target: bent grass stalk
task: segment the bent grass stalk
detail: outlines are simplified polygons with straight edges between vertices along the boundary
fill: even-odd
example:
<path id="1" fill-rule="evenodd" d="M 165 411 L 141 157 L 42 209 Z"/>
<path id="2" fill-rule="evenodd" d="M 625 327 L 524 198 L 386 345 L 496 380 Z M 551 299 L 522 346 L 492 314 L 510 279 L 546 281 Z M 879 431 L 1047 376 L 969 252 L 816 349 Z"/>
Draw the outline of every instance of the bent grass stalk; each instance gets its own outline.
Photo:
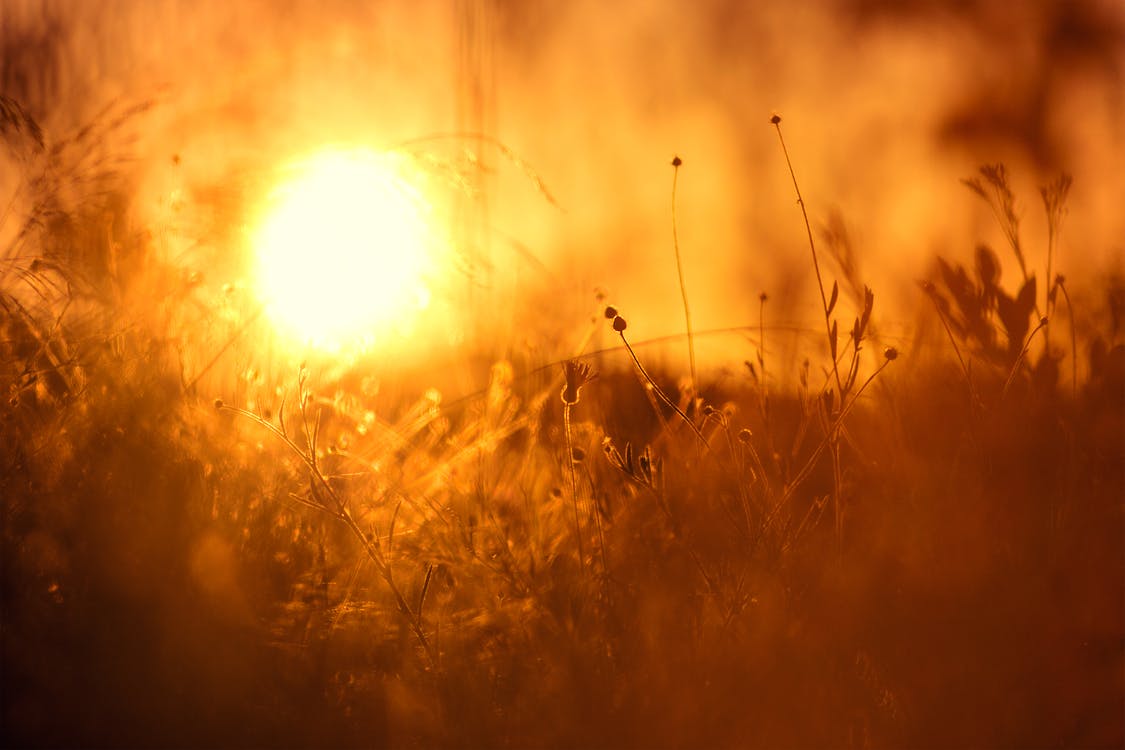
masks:
<path id="1" fill-rule="evenodd" d="M 607 318 L 611 318 L 614 330 L 618 333 L 635 366 L 644 379 L 651 385 L 654 393 L 667 405 L 688 425 L 705 448 L 710 448 L 709 443 L 697 425 L 663 391 L 649 374 L 642 364 L 626 338 L 624 332 L 627 326 L 625 319 L 620 316 L 613 307 L 608 307 L 605 314 Z"/>
<path id="2" fill-rule="evenodd" d="M 1029 352 L 1031 342 L 1035 335 L 1042 329 L 1045 331 L 1048 325 L 1048 318 L 1042 317 L 1035 328 L 1028 334 L 1024 341 L 1020 352 L 1012 366 L 1012 367 L 1001 391 L 1000 398 L 1003 400 L 1016 375 Z"/>

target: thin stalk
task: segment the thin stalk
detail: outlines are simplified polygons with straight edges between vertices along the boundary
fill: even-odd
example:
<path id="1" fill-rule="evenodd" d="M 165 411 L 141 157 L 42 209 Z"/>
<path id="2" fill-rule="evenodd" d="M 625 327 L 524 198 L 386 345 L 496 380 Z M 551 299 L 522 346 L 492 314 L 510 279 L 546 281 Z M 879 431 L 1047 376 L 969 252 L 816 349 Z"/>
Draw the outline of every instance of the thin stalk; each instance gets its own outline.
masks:
<path id="1" fill-rule="evenodd" d="M 1048 240 L 1045 285 L 1046 289 L 1045 304 L 1046 315 L 1049 319 L 1053 316 L 1055 296 L 1051 286 L 1054 256 L 1063 219 L 1066 212 L 1065 205 L 1067 196 L 1072 183 L 1071 175 L 1063 174 L 1053 183 L 1040 189 L 1048 224 Z M 1046 353 L 1050 356 L 1049 337 L 1049 326 L 1044 332 L 1044 345 Z"/>
<path id="2" fill-rule="evenodd" d="M 864 382 L 855 392 L 852 397 L 836 416 L 828 432 L 814 450 L 812 454 L 793 480 L 787 483 L 782 497 L 775 506 L 766 520 L 763 528 L 768 528 L 776 516 L 792 496 L 796 489 L 812 472 L 819 458 L 830 444 L 830 433 L 841 425 L 854 406 L 867 388 L 890 363 L 891 359 L 885 359 L 880 365 Z"/>
<path id="3" fill-rule="evenodd" d="M 972 380 L 971 373 L 960 350 L 955 337 L 940 305 L 934 299 L 934 307 L 950 341 L 962 370 L 965 376 L 970 393 L 970 397 L 976 402 L 977 398 Z M 927 281 L 926 287 L 929 294 L 933 297 L 932 288 Z"/>
<path id="4" fill-rule="evenodd" d="M 1001 391 L 1000 399 L 1003 399 L 1015 376 L 1029 351 L 1031 341 L 1034 336 L 1040 329 L 1044 329 L 1048 323 L 1048 319 L 1045 317 L 1040 319 L 1038 325 L 1030 332 L 1025 340 L 1022 348 L 1012 367 L 1008 377 Z"/>
<path id="5" fill-rule="evenodd" d="M 228 339 L 212 358 L 190 381 L 183 385 L 183 391 L 190 394 L 197 383 L 211 370 L 234 343 L 245 334 L 250 327 L 264 312 L 264 306 L 259 306 Z"/>
<path id="6" fill-rule="evenodd" d="M 760 299 L 759 322 L 759 347 L 758 360 L 761 373 L 761 380 L 760 387 L 763 403 L 768 397 L 766 381 L 766 369 L 764 353 L 764 309 L 767 298 L 767 294 L 761 293 L 759 299 Z"/>
<path id="7" fill-rule="evenodd" d="M 761 373 L 760 383 L 761 407 L 765 427 L 767 446 L 770 455 L 774 455 L 774 440 L 772 428 L 772 421 L 767 380 L 766 363 L 764 351 L 765 343 L 764 309 L 768 296 L 764 292 L 759 295 L 760 302 L 759 319 L 759 347 L 758 360 Z"/>
<path id="8" fill-rule="evenodd" d="M 1053 311 L 1051 287 L 1052 279 L 1052 265 L 1055 243 L 1056 228 L 1048 211 L 1048 221 L 1049 225 L 1045 285 L 1045 306 L 1046 314 L 1049 318 L 1053 316 Z M 1045 356 L 1050 357 L 1050 328 L 1048 324 L 1044 331 L 1044 350 Z"/>
<path id="9" fill-rule="evenodd" d="M 825 292 L 823 280 L 819 265 L 814 239 L 806 208 L 784 140 L 780 127 L 780 117 L 775 116 L 772 120 L 778 135 L 780 143 L 795 190 L 804 221 L 811 253 L 825 320 L 826 332 L 831 348 L 833 336 L 827 296 Z M 834 360 L 833 370 L 839 393 L 843 396 L 843 388 L 837 365 Z"/>
<path id="10" fill-rule="evenodd" d="M 618 332 L 624 345 L 642 376 L 651 384 L 656 395 L 667 405 L 672 408 L 675 412 L 693 431 L 703 446 L 709 449 L 709 443 L 698 427 L 662 390 L 647 372 L 622 332 Z"/>
<path id="11" fill-rule="evenodd" d="M 570 409 L 571 404 L 564 401 L 563 411 L 564 427 L 567 454 L 565 459 L 568 464 L 571 483 L 575 529 L 580 566 L 584 569 L 585 561 L 580 520 L 577 478 L 574 461 L 571 431 Z"/>
<path id="12" fill-rule="evenodd" d="M 843 520 L 842 497 L 842 475 L 841 456 L 839 436 L 839 425 L 837 424 L 833 429 L 830 446 L 833 468 L 833 498 L 834 528 L 838 559 L 842 560 L 843 550 Z"/>
<path id="13" fill-rule="evenodd" d="M 1072 304 L 1061 275 L 1056 283 L 1059 288 L 1062 292 L 1067 305 L 1067 309 L 1071 336 L 1072 350 L 1072 383 L 1074 396 L 1077 397 L 1077 356 L 1076 331 Z"/>
<path id="14" fill-rule="evenodd" d="M 676 205 L 677 187 L 679 168 L 682 162 L 678 156 L 671 162 L 674 168 L 671 197 L 671 220 L 673 243 L 679 283 L 684 310 L 689 356 L 692 390 L 692 404 L 694 404 L 698 385 L 694 341 L 691 317 L 678 239 Z"/>

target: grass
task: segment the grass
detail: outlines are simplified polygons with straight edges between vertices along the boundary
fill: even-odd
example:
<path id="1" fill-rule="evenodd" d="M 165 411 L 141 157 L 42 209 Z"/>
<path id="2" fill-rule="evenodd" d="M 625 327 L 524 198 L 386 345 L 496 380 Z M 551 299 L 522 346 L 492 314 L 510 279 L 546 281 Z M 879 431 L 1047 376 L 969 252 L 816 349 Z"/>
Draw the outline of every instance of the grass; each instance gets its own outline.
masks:
<path id="1" fill-rule="evenodd" d="M 601 322 L 621 339 L 595 372 L 587 355 L 525 372 L 494 362 L 482 392 L 452 402 L 433 390 L 393 391 L 361 373 L 295 368 L 257 352 L 236 307 L 210 304 L 205 290 L 160 261 L 144 231 L 130 230 L 126 185 L 95 165 L 37 173 L 31 160 L 31 212 L 8 214 L 0 294 L 0 494 L 2 498 L 3 732 L 6 746 L 223 747 L 781 747 L 1120 746 L 1123 655 L 1122 447 L 1125 334 L 1057 279 L 1041 304 L 1003 170 L 992 166 L 968 186 L 992 203 L 1022 272 L 1019 289 L 1004 289 L 997 254 L 979 248 L 973 270 L 942 259 L 918 298 L 945 337 L 876 347 L 874 293 L 842 262 L 853 322 L 846 344 L 837 333 L 847 305 L 818 252 L 804 201 L 800 202 L 824 314 L 825 337 L 795 374 L 768 359 L 765 293 L 744 376 L 671 387 L 679 373 L 651 364 L 615 308 Z M 4 100 L 5 133 L 35 154 L 51 149 L 25 110 Z M 1043 193 L 1052 235 L 1046 262 L 1050 278 L 1068 181 Z M 1064 294 L 1071 351 L 1052 349 L 1045 333 L 1058 318 L 1055 289 Z M 91 169 L 105 188 L 63 199 Z M 1107 279 L 1105 291 L 1120 307 L 1122 280 Z M 123 123 L 109 112 L 102 131 Z"/>

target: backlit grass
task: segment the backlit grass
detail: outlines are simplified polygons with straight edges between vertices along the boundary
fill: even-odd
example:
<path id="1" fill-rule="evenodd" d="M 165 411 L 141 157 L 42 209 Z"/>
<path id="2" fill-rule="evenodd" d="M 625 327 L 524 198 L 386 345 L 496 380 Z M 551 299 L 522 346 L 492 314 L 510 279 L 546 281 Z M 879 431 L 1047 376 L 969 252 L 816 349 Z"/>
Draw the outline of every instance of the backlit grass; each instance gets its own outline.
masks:
<path id="1" fill-rule="evenodd" d="M 1125 283 L 1107 277 L 1097 299 L 1070 298 L 1054 249 L 1067 194 L 1065 180 L 1044 189 L 1052 249 L 1021 245 L 1004 169 L 989 166 L 967 184 L 995 207 L 1021 273 L 1016 289 L 1001 284 L 1001 254 L 982 246 L 971 269 L 943 258 L 917 293 L 922 325 L 913 341 L 880 341 L 878 291 L 829 268 L 801 206 L 788 220 L 809 238 L 824 318 L 795 373 L 774 362 L 769 290 L 746 290 L 762 302 L 724 377 L 671 369 L 631 335 L 623 307 L 596 320 L 613 349 L 525 367 L 517 357 L 464 368 L 480 390 L 440 393 L 441 372 L 396 382 L 393 363 L 295 362 L 261 344 L 252 307 L 216 280 L 187 278 L 155 251 L 152 234 L 130 225 L 126 184 L 98 171 L 108 189 L 74 194 L 90 165 L 43 169 L 50 147 L 18 103 L 4 99 L 5 138 L 28 154 L 22 212 L 7 215 L 0 265 L 0 494 L 3 511 L 3 734 L 11 746 L 606 747 L 818 747 L 1113 746 L 1122 744 L 1122 529 L 1125 335 L 1119 328 Z"/>

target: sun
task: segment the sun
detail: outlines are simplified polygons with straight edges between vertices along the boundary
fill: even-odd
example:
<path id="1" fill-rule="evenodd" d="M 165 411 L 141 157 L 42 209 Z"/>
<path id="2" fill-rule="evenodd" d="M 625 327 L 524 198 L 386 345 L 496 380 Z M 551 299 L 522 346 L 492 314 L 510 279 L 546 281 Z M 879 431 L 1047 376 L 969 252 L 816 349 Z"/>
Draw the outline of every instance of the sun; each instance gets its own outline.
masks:
<path id="1" fill-rule="evenodd" d="M 361 348 L 402 333 L 430 299 L 426 281 L 433 269 L 433 234 L 428 225 L 428 208 L 418 182 L 411 179 L 416 170 L 407 156 L 362 150 L 325 150 L 291 164 L 283 171 L 284 177 L 269 196 L 252 238 L 258 293 L 268 315 L 279 330 L 300 343 L 331 351 Z"/>

